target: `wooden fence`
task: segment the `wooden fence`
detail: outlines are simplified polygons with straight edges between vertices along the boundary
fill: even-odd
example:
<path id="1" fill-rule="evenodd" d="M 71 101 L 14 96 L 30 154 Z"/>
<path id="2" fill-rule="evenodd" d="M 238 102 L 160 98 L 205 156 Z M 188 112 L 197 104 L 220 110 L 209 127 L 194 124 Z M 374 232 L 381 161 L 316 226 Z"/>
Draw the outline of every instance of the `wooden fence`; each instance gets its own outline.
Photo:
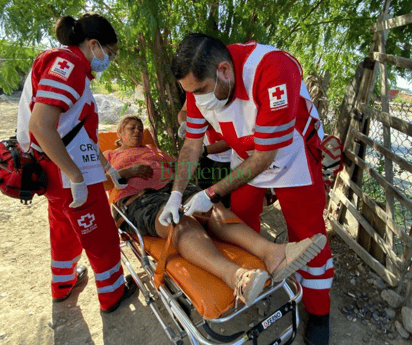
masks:
<path id="1" fill-rule="evenodd" d="M 389 94 L 387 78 L 387 62 L 399 67 L 412 69 L 412 60 L 387 54 L 385 48 L 388 31 L 393 28 L 412 23 L 412 13 L 395 18 L 388 18 L 389 0 L 386 0 L 383 13 L 377 23 L 370 28 L 374 35 L 369 55 L 358 67 L 354 78 L 347 88 L 345 97 L 340 109 L 337 129 L 335 135 L 339 136 L 344 143 L 345 167 L 338 175 L 329 196 L 327 211 L 333 228 L 352 249 L 391 286 L 399 286 L 411 264 L 412 248 L 412 113 L 402 119 L 393 115 L 389 105 Z M 381 105 L 377 108 L 371 100 L 379 68 L 381 79 Z M 405 146 L 403 152 L 395 152 L 392 143 L 394 135 L 401 135 Z M 369 136 L 370 128 L 373 123 L 379 123 L 383 131 L 379 135 Z M 399 188 L 398 181 L 406 178 L 411 180 L 404 188 Z M 399 176 L 394 183 L 394 173 L 401 172 Z M 378 160 L 379 164 L 373 164 L 371 157 Z"/>

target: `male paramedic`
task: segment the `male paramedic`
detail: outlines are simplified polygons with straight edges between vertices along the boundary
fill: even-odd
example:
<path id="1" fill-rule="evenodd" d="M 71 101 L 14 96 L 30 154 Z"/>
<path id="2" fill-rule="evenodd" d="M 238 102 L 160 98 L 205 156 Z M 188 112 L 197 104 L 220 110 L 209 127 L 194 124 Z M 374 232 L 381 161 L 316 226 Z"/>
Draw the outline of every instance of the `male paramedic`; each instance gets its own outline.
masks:
<path id="1" fill-rule="evenodd" d="M 197 212 L 206 212 L 225 195 L 231 192 L 231 209 L 247 224 L 259 232 L 263 199 L 267 188 L 274 188 L 287 223 L 290 241 L 298 241 L 318 233 L 326 234 L 323 213 L 325 202 L 325 191 L 322 173 L 320 143 L 323 133 L 318 114 L 302 81 L 302 69 L 298 61 L 292 56 L 271 46 L 251 42 L 226 46 L 219 40 L 203 34 L 190 34 L 180 43 L 171 65 L 172 72 L 187 94 L 187 122 L 186 139 L 179 156 L 177 174 L 172 193 L 160 218 L 161 223 L 179 222 L 178 212 L 189 177 L 192 162 L 197 162 L 202 153 L 203 137 L 209 123 L 233 149 L 231 166 L 232 172 L 224 179 L 205 190 L 198 193 L 184 206 L 186 216 Z M 309 316 L 305 332 L 305 345 L 324 345 L 329 343 L 330 290 L 333 278 L 333 265 L 329 244 L 296 275 L 303 288 L 303 301 Z"/>

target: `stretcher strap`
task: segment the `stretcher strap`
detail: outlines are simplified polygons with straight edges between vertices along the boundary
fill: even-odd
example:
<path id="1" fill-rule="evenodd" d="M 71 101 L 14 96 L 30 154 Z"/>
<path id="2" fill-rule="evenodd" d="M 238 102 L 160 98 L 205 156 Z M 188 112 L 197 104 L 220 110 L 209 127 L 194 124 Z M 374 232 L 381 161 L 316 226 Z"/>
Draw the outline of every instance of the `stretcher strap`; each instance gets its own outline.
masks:
<path id="1" fill-rule="evenodd" d="M 172 242 L 173 232 L 174 228 L 172 224 L 169 225 L 167 240 L 164 249 L 158 262 L 157 265 L 154 275 L 154 283 L 157 289 L 161 286 L 165 286 L 164 274 L 166 266 L 167 259 L 173 247 L 174 247 Z"/>
<path id="2" fill-rule="evenodd" d="M 164 275 L 166 267 L 167 260 L 171 252 L 174 247 L 172 240 L 174 230 L 174 226 L 170 223 L 168 230 L 168 234 L 165 246 L 157 265 L 154 275 L 154 283 L 157 289 L 161 286 L 165 285 Z M 217 220 L 217 222 L 221 222 L 227 224 L 238 224 L 244 222 L 240 218 L 236 217 L 232 217 L 225 219 L 221 220 Z M 209 220 L 211 212 L 206 216 L 196 215 L 195 218 L 202 223 L 204 223 Z"/>

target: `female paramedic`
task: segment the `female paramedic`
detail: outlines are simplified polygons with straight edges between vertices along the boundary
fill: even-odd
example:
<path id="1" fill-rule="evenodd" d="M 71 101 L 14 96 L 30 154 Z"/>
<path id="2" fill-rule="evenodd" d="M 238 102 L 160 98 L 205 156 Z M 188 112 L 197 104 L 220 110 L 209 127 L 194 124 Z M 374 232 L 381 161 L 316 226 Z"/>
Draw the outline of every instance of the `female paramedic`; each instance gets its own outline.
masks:
<path id="1" fill-rule="evenodd" d="M 117 309 L 121 302 L 132 295 L 136 289 L 136 285 L 130 275 L 124 279 L 120 258 L 119 240 L 115 224 L 112 218 L 103 183 L 106 179 L 105 171 L 120 190 L 126 186 L 119 183 L 120 176 L 99 152 L 98 141 L 98 117 L 96 103 L 90 89 L 90 83 L 94 78 L 92 71 L 101 72 L 105 70 L 116 55 L 118 41 L 115 31 L 109 22 L 99 14 L 83 14 L 77 21 L 68 15 L 60 18 L 56 26 L 57 39 L 65 47 L 47 50 L 41 53 L 35 60 L 25 83 L 19 106 L 17 139 L 23 150 L 27 151 L 32 150 L 37 157 L 44 156 L 41 161 L 48 178 L 47 194 L 49 215 L 51 248 L 52 292 L 53 302 L 59 302 L 68 298 L 73 288 L 83 282 L 87 276 L 86 267 L 76 266 L 83 248 L 88 257 L 95 276 L 100 305 L 102 312 L 111 312 Z"/>

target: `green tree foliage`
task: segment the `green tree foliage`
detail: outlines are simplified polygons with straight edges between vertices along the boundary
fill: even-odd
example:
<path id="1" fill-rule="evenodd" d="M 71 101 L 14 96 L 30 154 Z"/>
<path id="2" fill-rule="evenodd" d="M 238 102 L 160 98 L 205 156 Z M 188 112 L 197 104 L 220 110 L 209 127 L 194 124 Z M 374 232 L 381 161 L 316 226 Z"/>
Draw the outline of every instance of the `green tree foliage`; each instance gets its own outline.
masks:
<path id="1" fill-rule="evenodd" d="M 108 90 L 114 77 L 124 90 L 133 90 L 137 84 L 142 84 L 145 91 L 145 103 L 152 132 L 163 148 L 172 153 L 176 152 L 179 144 L 175 135 L 177 126 L 176 115 L 182 104 L 184 96 L 169 71 L 171 58 L 179 42 L 190 32 L 203 32 L 219 38 L 226 44 L 255 40 L 261 43 L 274 45 L 295 55 L 301 63 L 305 73 L 313 70 L 320 74 L 327 69 L 332 77 L 328 95 L 332 103 L 340 100 L 348 83 L 353 76 L 357 65 L 367 56 L 373 36 L 369 28 L 376 22 L 383 8 L 383 2 L 376 0 L 209 0 L 64 0 L 20 1 L 0 0 L 0 20 L 2 39 L 16 47 L 14 54 L 8 55 L 0 42 L 2 58 L 11 58 L 8 69 L 16 68 L 26 71 L 34 57 L 27 50 L 25 57 L 30 63 L 23 65 L 17 58 L 24 47 L 36 47 L 47 42 L 56 46 L 53 29 L 55 21 L 62 15 L 71 15 L 75 18 L 86 11 L 95 11 L 107 17 L 118 33 L 120 44 L 119 56 L 100 80 L 107 82 Z M 387 53 L 410 58 L 412 25 L 391 29 L 388 39 Z M 390 13 L 393 17 L 412 12 L 412 2 L 408 0 L 392 0 Z M 0 87 L 9 92 L 15 87 L 14 78 L 6 74 L 7 78 L 0 78 Z M 404 77 L 409 78 L 411 73 L 402 71 Z"/>

